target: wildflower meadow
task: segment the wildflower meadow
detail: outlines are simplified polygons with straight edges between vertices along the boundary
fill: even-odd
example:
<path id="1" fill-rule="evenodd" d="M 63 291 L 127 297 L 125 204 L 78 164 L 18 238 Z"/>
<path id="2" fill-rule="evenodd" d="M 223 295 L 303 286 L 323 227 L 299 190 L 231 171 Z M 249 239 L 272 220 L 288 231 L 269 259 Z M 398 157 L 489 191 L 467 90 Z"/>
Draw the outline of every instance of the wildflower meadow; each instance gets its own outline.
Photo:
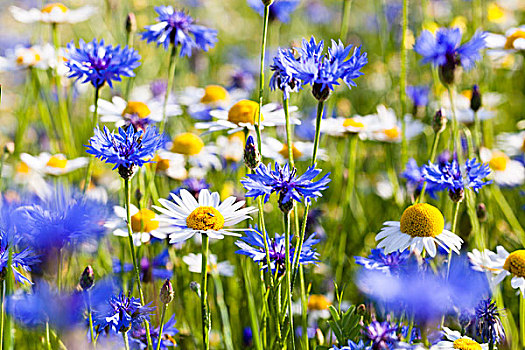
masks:
<path id="1" fill-rule="evenodd" d="M 85 349 L 422 350 L 525 350 L 525 0 L 72 0 L 0 0 L 0 343 L 3 349 L 81 350 Z"/>

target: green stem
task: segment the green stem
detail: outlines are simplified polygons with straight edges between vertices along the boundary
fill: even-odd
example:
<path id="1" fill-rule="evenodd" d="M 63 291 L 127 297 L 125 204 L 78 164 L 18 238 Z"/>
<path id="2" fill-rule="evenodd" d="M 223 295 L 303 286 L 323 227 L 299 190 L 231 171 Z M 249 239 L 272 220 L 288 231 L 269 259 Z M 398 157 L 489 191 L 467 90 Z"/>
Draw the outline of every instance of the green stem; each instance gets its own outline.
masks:
<path id="1" fill-rule="evenodd" d="M 159 350 L 160 348 L 162 337 L 165 315 L 167 306 L 168 305 L 163 303 L 160 321 L 158 338 L 157 339 L 157 343 L 156 350 Z"/>
<path id="2" fill-rule="evenodd" d="M 520 299 L 519 319 L 520 327 L 520 337 L 522 345 L 525 349 L 525 300 L 524 296 L 521 294 L 519 295 Z"/>
<path id="3" fill-rule="evenodd" d="M 167 118 L 166 114 L 167 110 L 167 106 L 170 94 L 172 90 L 176 66 L 175 61 L 176 56 L 177 52 L 177 46 L 173 45 L 171 50 L 168 71 L 168 78 L 167 85 L 163 107 L 163 117 L 159 128 L 159 132 L 161 135 L 164 131 Z"/>
<path id="4" fill-rule="evenodd" d="M 241 262 L 242 265 L 241 268 L 243 275 L 247 298 L 248 307 L 253 337 L 253 342 L 257 350 L 262 350 L 263 348 L 261 344 L 260 336 L 259 331 L 259 326 L 257 316 L 257 312 L 255 308 L 255 304 L 251 287 L 246 264 L 244 258 Z"/>
<path id="5" fill-rule="evenodd" d="M 220 312 L 223 328 L 223 333 L 224 343 L 227 350 L 233 350 L 234 348 L 232 340 L 230 321 L 227 307 L 224 298 L 224 292 L 222 282 L 220 276 L 216 273 L 212 272 L 211 275 L 213 279 L 216 291 L 217 303 Z"/>
<path id="6" fill-rule="evenodd" d="M 88 317 L 89 327 L 89 331 L 91 342 L 93 349 L 96 349 L 96 340 L 94 335 L 94 331 L 92 314 L 90 296 L 89 291 L 85 291 L 84 293 Z"/>
<path id="7" fill-rule="evenodd" d="M 286 277 L 286 289 L 285 293 L 288 306 L 288 313 L 290 332 L 290 336 L 292 345 L 292 349 L 295 349 L 294 332 L 293 322 L 292 299 L 291 271 L 290 252 L 290 244 L 291 246 L 290 237 L 290 231 L 291 227 L 290 222 L 290 212 L 284 213 L 283 217 L 285 229 L 285 255 L 286 263 L 285 261 Z"/>
<path id="8" fill-rule="evenodd" d="M 144 295 L 142 289 L 140 275 L 140 270 L 133 241 L 133 232 L 131 224 L 131 215 L 130 210 L 131 200 L 131 196 L 130 179 L 126 178 L 124 181 L 125 201 L 126 209 L 126 215 L 129 247 L 132 258 L 137 286 L 139 293 L 141 304 L 145 305 Z M 146 332 L 147 341 L 148 349 L 152 350 L 152 344 L 149 323 L 150 322 L 144 321 L 144 325 Z"/>
<path id="9" fill-rule="evenodd" d="M 204 350 L 209 350 L 209 333 L 211 324 L 211 320 L 210 315 L 208 310 L 207 289 L 207 272 L 208 260 L 209 242 L 209 238 L 206 234 L 202 234 L 202 257 L 201 276 L 202 280 L 201 289 L 201 310 L 203 346 Z"/>
<path id="10" fill-rule="evenodd" d="M 48 350 L 52 350 L 52 347 L 50 337 L 50 331 L 49 322 L 46 322 L 45 326 L 46 334 L 46 345 Z"/>
<path id="11" fill-rule="evenodd" d="M 439 139 L 442 132 L 438 132 L 434 134 L 434 136 L 431 153 L 429 158 L 430 162 L 430 163 L 434 163 L 437 151 L 437 147 L 439 143 Z M 425 181 L 422 187 L 421 193 L 420 194 L 416 200 L 416 203 L 420 202 L 419 201 L 423 202 L 424 201 L 425 191 L 426 193 L 427 182 Z"/>
<path id="12" fill-rule="evenodd" d="M 451 85 L 446 85 L 450 101 L 450 106 L 452 111 L 453 121 L 452 129 L 453 131 L 453 137 L 454 149 L 457 155 L 457 160 L 459 164 L 463 164 L 463 155 L 460 137 L 459 132 L 459 127 L 455 108 L 453 92 Z"/>
<path id="13" fill-rule="evenodd" d="M 267 34 L 269 14 L 269 8 L 270 4 L 264 6 L 263 23 L 263 30 L 261 43 L 260 62 L 259 87 L 259 93 L 258 98 L 259 106 L 257 114 L 257 123 L 255 127 L 257 137 L 258 147 L 259 153 L 261 153 L 262 147 L 262 142 L 260 129 L 261 119 L 261 113 L 263 104 L 264 82 L 264 65 L 266 44 L 267 38 Z"/>
<path id="14" fill-rule="evenodd" d="M 5 278 L 6 283 L 5 294 L 7 296 L 12 295 L 14 291 L 14 283 L 13 260 L 13 249 L 12 245 L 9 245 L 8 252 L 7 270 L 7 274 Z M 4 331 L 5 333 L 3 337 L 4 341 L 3 345 L 3 349 L 9 350 L 14 348 L 13 329 L 13 321 L 11 316 L 7 315 L 5 322 Z"/>
<path id="15" fill-rule="evenodd" d="M 400 97 L 401 109 L 402 131 L 402 139 L 401 160 L 402 164 L 406 164 L 408 155 L 407 157 L 408 144 L 406 136 L 406 123 L 405 119 L 406 107 L 406 95 L 407 75 L 407 71 L 408 51 L 406 46 L 408 30 L 408 0 L 403 0 L 402 19 L 402 28 L 401 51 L 401 60 L 400 83 Z"/>
<path id="16" fill-rule="evenodd" d="M 4 148 L 0 157 L 0 194 L 2 191 L 2 177 L 3 167 L 5 162 L 7 158 L 7 153 Z"/>
<path id="17" fill-rule="evenodd" d="M 475 125 L 475 129 L 474 136 L 475 144 L 474 148 L 479 154 L 479 151 L 482 145 L 482 138 L 483 136 L 481 130 L 481 122 L 478 115 L 477 111 L 475 112 L 474 113 Z"/>
<path id="18" fill-rule="evenodd" d="M 125 348 L 125 350 L 130 350 L 128 337 L 127 332 L 123 332 L 122 334 L 124 342 Z"/>
<path id="19" fill-rule="evenodd" d="M 459 211 L 460 203 L 459 201 L 454 203 L 453 216 L 452 225 L 451 229 L 453 233 L 456 233 L 458 215 Z M 451 248 L 449 248 L 447 263 L 447 267 L 446 278 L 448 281 L 450 271 L 452 256 L 453 252 Z M 441 325 L 443 328 L 445 318 L 444 314 L 441 319 Z"/>
<path id="20" fill-rule="evenodd" d="M 343 0 L 343 4 L 341 21 L 340 26 L 340 35 L 339 37 L 345 44 L 346 40 L 349 26 L 350 14 L 352 2 L 352 0 Z"/>
<path id="21" fill-rule="evenodd" d="M 83 194 L 85 194 L 90 184 L 93 170 L 94 160 L 94 155 L 90 155 L 88 164 L 84 180 L 83 189 Z M 100 90 L 100 86 L 95 89 L 94 100 L 94 110 L 92 116 L 92 128 L 93 128 L 97 127 L 98 121 L 98 103 Z"/>
<path id="22" fill-rule="evenodd" d="M 522 245 L 525 245 L 525 232 L 522 227 L 519 221 L 515 215 L 512 208 L 507 201 L 501 191 L 498 185 L 491 185 L 492 189 L 492 193 L 495 199 L 511 227 L 520 238 Z"/>

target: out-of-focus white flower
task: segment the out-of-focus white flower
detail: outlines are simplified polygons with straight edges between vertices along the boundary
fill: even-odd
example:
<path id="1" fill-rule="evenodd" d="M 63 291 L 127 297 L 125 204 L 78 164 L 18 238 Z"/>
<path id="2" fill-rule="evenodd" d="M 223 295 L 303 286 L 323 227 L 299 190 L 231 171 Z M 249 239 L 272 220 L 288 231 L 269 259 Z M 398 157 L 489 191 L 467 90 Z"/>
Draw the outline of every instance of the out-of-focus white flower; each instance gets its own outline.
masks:
<path id="1" fill-rule="evenodd" d="M 502 186 L 518 186 L 525 183 L 525 168 L 521 162 L 511 159 L 509 156 L 502 152 L 497 150 L 491 150 L 484 147 L 480 149 L 480 157 L 482 162 L 488 163 L 491 169 L 493 170 L 491 175 L 493 178 L 495 183 Z"/>
<path id="2" fill-rule="evenodd" d="M 14 19 L 22 23 L 32 23 L 39 22 L 56 24 L 63 23 L 76 23 L 84 21 L 88 19 L 96 12 L 96 8 L 92 6 L 84 6 L 73 10 L 60 3 L 52 3 L 45 6 L 41 9 L 33 8 L 27 10 L 14 6 L 10 6 L 9 9 Z"/>
<path id="3" fill-rule="evenodd" d="M 217 256 L 213 254 L 209 254 L 207 263 L 208 265 L 207 269 L 208 273 L 230 277 L 234 275 L 235 268 L 230 262 L 226 260 L 221 262 L 217 262 Z M 202 253 L 196 254 L 190 253 L 189 255 L 182 257 L 183 261 L 187 264 L 190 272 L 198 273 L 202 273 Z"/>
<path id="4" fill-rule="evenodd" d="M 88 157 L 81 157 L 69 160 L 62 154 L 58 154 L 52 155 L 46 152 L 43 152 L 36 157 L 26 153 L 21 153 L 20 158 L 26 166 L 42 174 L 53 175 L 57 176 L 66 174 L 86 166 L 88 163 Z"/>

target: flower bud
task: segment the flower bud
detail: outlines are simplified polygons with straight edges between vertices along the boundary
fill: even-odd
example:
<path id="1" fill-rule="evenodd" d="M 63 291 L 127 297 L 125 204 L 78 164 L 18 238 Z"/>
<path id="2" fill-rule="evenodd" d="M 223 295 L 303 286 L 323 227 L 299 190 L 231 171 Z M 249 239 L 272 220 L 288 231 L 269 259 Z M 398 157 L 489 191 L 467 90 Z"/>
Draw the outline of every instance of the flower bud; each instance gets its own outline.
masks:
<path id="1" fill-rule="evenodd" d="M 476 112 L 481 108 L 482 102 L 482 98 L 479 89 L 480 88 L 476 85 L 474 85 L 472 89 L 472 94 L 470 102 L 470 108 L 475 112 Z"/>
<path id="2" fill-rule="evenodd" d="M 194 292 L 196 293 L 199 298 L 201 297 L 200 284 L 194 281 L 193 281 L 191 282 L 190 283 L 190 289 Z"/>
<path id="3" fill-rule="evenodd" d="M 356 309 L 356 311 L 357 315 L 364 316 L 366 313 L 366 305 L 364 304 L 360 304 Z"/>
<path id="4" fill-rule="evenodd" d="M 435 133 L 440 133 L 444 131 L 446 127 L 447 122 L 447 118 L 443 115 L 443 113 L 441 109 L 439 109 L 435 114 L 432 120 L 432 126 Z"/>
<path id="5" fill-rule="evenodd" d="M 253 170 L 255 170 L 259 165 L 261 161 L 261 156 L 254 142 L 254 138 L 250 135 L 247 139 L 244 151 L 244 162 L 247 167 Z"/>
<path id="6" fill-rule="evenodd" d="M 136 18 L 133 12 L 129 12 L 126 19 L 126 32 L 129 33 L 136 32 L 137 28 Z"/>
<path id="7" fill-rule="evenodd" d="M 118 168 L 118 172 L 121 177 L 126 180 L 127 179 L 131 179 L 138 169 L 138 167 L 136 166 L 125 167 L 121 165 Z"/>
<path id="8" fill-rule="evenodd" d="M 288 199 L 285 203 L 284 200 L 285 194 L 281 192 L 279 197 L 278 204 L 280 210 L 284 213 L 288 213 L 292 210 L 294 205 L 294 201 L 292 198 L 288 198 Z"/>
<path id="9" fill-rule="evenodd" d="M 136 189 L 135 194 L 135 200 L 136 198 L 137 202 L 140 202 L 143 196 L 141 191 L 139 190 L 141 189 Z"/>
<path id="10" fill-rule="evenodd" d="M 479 203 L 476 208 L 476 213 L 478 218 L 480 222 L 485 222 L 487 219 L 488 218 L 487 211 L 486 207 L 484 203 Z"/>
<path id="11" fill-rule="evenodd" d="M 454 84 L 461 70 L 460 65 L 459 59 L 456 57 L 447 57 L 447 62 L 439 67 L 439 77 L 442 84 L 446 86 Z"/>
<path id="12" fill-rule="evenodd" d="M 4 152 L 7 154 L 13 154 L 15 150 L 15 146 L 14 142 L 7 142 L 4 146 Z"/>
<path id="13" fill-rule="evenodd" d="M 324 102 L 330 95 L 330 90 L 326 85 L 323 89 L 322 84 L 316 83 L 314 83 L 312 87 L 312 93 L 315 98 L 320 102 Z"/>
<path id="14" fill-rule="evenodd" d="M 169 304 L 174 298 L 174 292 L 172 284 L 170 280 L 166 279 L 160 290 L 159 297 L 160 301 L 165 304 Z"/>
<path id="15" fill-rule="evenodd" d="M 449 190 L 449 197 L 453 202 L 457 203 L 461 202 L 464 198 L 464 190 L 462 189 L 456 189 L 452 190 L 453 189 Z"/>
<path id="16" fill-rule="evenodd" d="M 320 328 L 316 328 L 315 331 L 315 337 L 319 345 L 320 344 L 324 344 L 325 342 L 325 338 L 323 333 L 321 329 Z"/>
<path id="17" fill-rule="evenodd" d="M 260 1 L 264 4 L 262 5 L 269 6 L 275 1 L 273 0 L 262 0 Z"/>
<path id="18" fill-rule="evenodd" d="M 93 266 L 88 265 L 84 270 L 80 278 L 79 285 L 83 291 L 87 291 L 88 290 L 93 286 L 94 282 L 94 271 L 92 267 Z"/>

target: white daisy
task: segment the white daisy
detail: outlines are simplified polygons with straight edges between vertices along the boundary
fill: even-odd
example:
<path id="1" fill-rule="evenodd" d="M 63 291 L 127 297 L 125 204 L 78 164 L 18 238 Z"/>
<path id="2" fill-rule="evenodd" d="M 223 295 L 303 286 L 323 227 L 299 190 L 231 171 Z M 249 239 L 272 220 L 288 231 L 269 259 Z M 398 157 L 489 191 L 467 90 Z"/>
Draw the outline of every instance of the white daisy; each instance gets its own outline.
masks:
<path id="1" fill-rule="evenodd" d="M 377 108 L 377 113 L 370 116 L 370 122 L 367 128 L 367 138 L 377 141 L 386 142 L 401 142 L 402 138 L 402 124 L 398 119 L 393 109 L 387 108 L 383 105 L 379 105 Z M 409 114 L 405 116 L 406 135 L 407 141 L 417 136 L 422 133 L 424 129 L 424 125 L 418 120 L 413 119 Z"/>
<path id="2" fill-rule="evenodd" d="M 508 275 L 512 276 L 511 285 L 514 289 L 519 289 L 525 298 L 525 250 L 517 250 L 511 253 L 501 246 L 497 246 L 496 253 L 489 250 L 485 250 L 481 252 L 475 249 L 472 253 L 468 253 L 468 256 L 472 265 L 474 270 L 488 272 L 492 274 L 491 285 L 495 286 L 503 281 Z"/>
<path id="3" fill-rule="evenodd" d="M 234 90 L 230 92 L 220 85 L 209 85 L 204 88 L 193 87 L 191 86 L 187 87 L 182 91 L 175 94 L 175 99 L 182 105 L 190 107 L 190 115 L 192 111 L 196 111 L 208 108 L 223 108 L 228 109 L 233 104 L 248 97 L 249 93 L 239 89 Z"/>
<path id="4" fill-rule="evenodd" d="M 462 336 L 460 332 L 452 330 L 446 327 L 443 327 L 443 331 L 445 339 L 432 346 L 430 349 L 433 350 L 456 350 L 460 349 L 471 350 L 488 350 L 488 344 L 482 344 L 478 343 L 474 340 L 466 336 Z"/>
<path id="5" fill-rule="evenodd" d="M 486 47 L 495 51 L 502 51 L 513 52 L 525 49 L 525 26 L 521 26 L 515 27 L 509 29 L 503 34 L 487 33 L 485 40 Z"/>
<path id="6" fill-rule="evenodd" d="M 453 94 L 455 111 L 458 122 L 467 124 L 471 124 L 475 122 L 474 112 L 470 107 L 470 103 L 472 94 L 472 90 L 464 90 L 461 94 L 455 93 Z M 485 92 L 482 97 L 482 106 L 477 112 L 478 120 L 486 120 L 494 118 L 497 114 L 495 110 L 504 102 L 504 98 L 501 94 L 490 92 Z M 453 117 L 449 96 L 447 92 L 444 92 L 441 97 L 441 101 L 435 104 L 436 109 L 440 107 L 444 110 L 445 117 L 446 115 L 451 121 Z"/>
<path id="7" fill-rule="evenodd" d="M 229 110 L 219 109 L 211 110 L 210 115 L 217 120 L 209 122 L 200 122 L 195 124 L 196 129 L 206 129 L 206 133 L 224 130 L 228 130 L 229 134 L 241 131 L 245 128 L 254 131 L 254 123 L 257 122 L 259 106 L 257 102 L 249 100 L 241 100 L 233 105 Z M 284 110 L 278 104 L 272 103 L 262 106 L 261 117 L 261 122 L 260 129 L 267 127 L 281 126 L 285 125 L 285 121 Z M 300 124 L 300 120 L 292 115 L 297 111 L 297 107 L 291 106 L 289 109 L 291 124 Z"/>
<path id="8" fill-rule="evenodd" d="M 155 100 L 129 101 L 127 102 L 122 98 L 118 96 L 114 96 L 111 102 L 103 99 L 98 99 L 98 112 L 101 122 L 108 122 L 115 123 L 115 127 L 121 127 L 125 125 L 128 125 L 134 121 L 133 117 L 137 117 L 141 119 L 153 122 L 160 122 L 163 118 L 163 101 Z M 167 102 L 166 111 L 166 116 L 169 117 L 181 115 L 182 111 L 179 105 Z M 89 110 L 94 111 L 94 106 L 92 105 Z"/>
<path id="9" fill-rule="evenodd" d="M 21 161 L 12 167 L 8 164 L 4 164 L 2 172 L 2 178 L 8 178 L 13 179 L 15 184 L 24 186 L 31 192 L 35 193 L 39 198 L 43 198 L 49 195 L 54 191 L 51 185 L 47 183 L 43 176 L 43 174 L 32 169 L 31 169 L 25 162 Z"/>
<path id="10" fill-rule="evenodd" d="M 62 154 L 58 154 L 52 155 L 46 152 L 44 152 L 36 157 L 23 152 L 20 156 L 21 161 L 28 167 L 42 174 L 54 175 L 56 176 L 63 175 L 84 167 L 88 164 L 88 158 L 85 157 L 81 157 L 69 160 Z"/>
<path id="11" fill-rule="evenodd" d="M 507 155 L 500 151 L 488 149 L 484 147 L 480 149 L 480 158 L 483 163 L 488 163 L 492 171 L 491 175 L 495 183 L 502 186 L 518 186 L 525 183 L 525 168 L 521 162 L 512 159 Z"/>
<path id="12" fill-rule="evenodd" d="M 337 117 L 335 118 L 327 118 L 322 121 L 321 126 L 321 132 L 329 135 L 338 137 L 347 134 L 358 134 L 361 139 L 366 138 L 366 130 L 368 125 L 373 117 L 373 115 L 365 116 L 361 116 L 357 115 L 350 118 Z"/>
<path id="13" fill-rule="evenodd" d="M 232 134 L 227 137 L 222 135 L 218 136 L 215 143 L 221 157 L 227 161 L 236 163 L 243 160 L 244 148 L 244 134 Z"/>
<path id="14" fill-rule="evenodd" d="M 208 267 L 207 269 L 208 273 L 230 277 L 234 275 L 235 267 L 227 260 L 217 263 L 217 256 L 214 254 L 209 254 L 208 259 Z M 182 259 L 188 266 L 190 272 L 198 273 L 202 272 L 202 253 L 196 254 L 191 253 L 188 255 L 183 257 Z"/>
<path id="15" fill-rule="evenodd" d="M 514 133 L 501 133 L 497 136 L 497 140 L 496 147 L 502 151 L 510 157 L 521 155 L 525 152 L 525 131 Z"/>
<path id="16" fill-rule="evenodd" d="M 225 235 L 242 236 L 235 231 L 244 231 L 244 229 L 227 228 L 238 224 L 239 222 L 252 218 L 248 215 L 258 210 L 253 207 L 249 207 L 243 208 L 245 201 L 236 202 L 236 197 L 229 197 L 221 203 L 219 193 L 215 192 L 211 194 L 208 190 L 204 189 L 199 192 L 198 201 L 188 191 L 184 189 L 180 191 L 180 197 L 172 193 L 170 194 L 173 200 L 159 199 L 163 207 L 154 206 L 158 211 L 166 215 L 169 219 L 162 219 L 173 225 L 178 226 L 180 230 L 174 230 L 170 235 L 170 243 L 176 243 L 184 241 L 192 237 L 196 234 L 205 234 L 211 238 L 222 239 Z"/>
<path id="17" fill-rule="evenodd" d="M 14 6 L 10 6 L 9 9 L 14 19 L 22 23 L 32 23 L 36 22 L 51 23 L 76 23 L 84 21 L 91 17 L 96 12 L 96 8 L 92 6 L 84 6 L 74 10 L 69 9 L 64 5 L 60 3 L 52 3 L 45 6 L 41 9 L 33 8 L 27 10 Z"/>
<path id="18" fill-rule="evenodd" d="M 376 236 L 376 241 L 382 240 L 378 244 L 378 248 L 384 248 L 386 255 L 395 251 L 403 251 L 409 247 L 411 251 L 421 254 L 424 249 L 433 258 L 436 254 L 437 250 L 436 245 L 440 246 L 447 251 L 452 250 L 458 254 L 463 240 L 455 234 L 445 229 L 444 219 L 442 214 L 437 208 L 426 203 L 419 203 L 409 207 L 403 212 L 400 222 L 394 221 L 386 221 L 382 229 Z"/>
<path id="19" fill-rule="evenodd" d="M 207 170 L 209 169 L 222 170 L 222 162 L 218 156 L 219 152 L 219 148 L 212 143 L 205 144 L 203 140 L 199 136 L 189 132 L 185 132 L 175 136 L 172 142 L 166 145 L 171 152 L 183 155 L 192 166 L 197 168 L 201 168 Z"/>
<path id="20" fill-rule="evenodd" d="M 132 204 L 130 206 L 131 224 L 133 232 L 132 236 L 135 247 L 150 241 L 151 237 L 154 237 L 158 239 L 166 239 L 171 232 L 175 229 L 172 225 L 167 222 L 158 220 L 161 216 L 155 214 L 152 210 L 145 208 L 139 209 Z M 125 208 L 120 206 L 114 206 L 114 213 L 116 217 L 107 221 L 104 226 L 111 230 L 115 236 L 127 237 L 128 235 L 126 220 L 127 216 Z"/>
<path id="21" fill-rule="evenodd" d="M 283 163 L 288 161 L 289 152 L 287 143 L 283 143 L 275 138 L 270 137 L 266 137 L 263 139 L 262 152 L 262 156 L 276 161 L 279 163 Z M 294 160 L 299 161 L 310 160 L 312 156 L 314 146 L 313 142 L 293 142 L 292 149 Z M 318 159 L 323 160 L 328 159 L 326 150 L 319 148 L 318 151 Z"/>

